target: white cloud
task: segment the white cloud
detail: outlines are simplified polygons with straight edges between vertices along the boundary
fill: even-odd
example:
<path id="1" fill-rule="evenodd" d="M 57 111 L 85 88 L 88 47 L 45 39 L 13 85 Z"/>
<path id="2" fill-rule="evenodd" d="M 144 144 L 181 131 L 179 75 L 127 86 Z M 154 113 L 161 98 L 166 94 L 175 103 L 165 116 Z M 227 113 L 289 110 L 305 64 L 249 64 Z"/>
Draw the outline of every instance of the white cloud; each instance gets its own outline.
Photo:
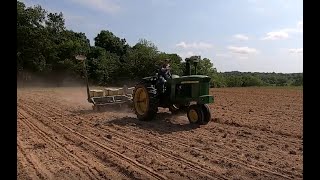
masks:
<path id="1" fill-rule="evenodd" d="M 185 52 L 179 52 L 177 53 L 183 60 L 188 57 L 196 55 L 202 55 L 200 53 L 196 53 L 192 51 L 189 51 Z"/>
<path id="2" fill-rule="evenodd" d="M 295 49 L 289 49 L 289 53 L 298 54 L 304 53 L 303 52 L 303 48 L 297 48 Z"/>
<path id="3" fill-rule="evenodd" d="M 196 55 L 194 52 L 190 51 L 186 52 L 181 52 L 177 53 L 182 59 L 183 60 L 188 57 L 195 55 Z"/>
<path id="4" fill-rule="evenodd" d="M 303 21 L 299 21 L 296 26 L 295 28 L 287 28 L 281 29 L 277 31 L 273 31 L 266 34 L 266 36 L 261 39 L 263 40 L 278 40 L 285 39 L 289 38 L 289 34 L 294 33 L 302 33 L 303 31 Z"/>
<path id="5" fill-rule="evenodd" d="M 242 34 L 237 34 L 233 36 L 234 38 L 239 40 L 244 41 L 249 39 L 248 36 L 246 36 Z"/>
<path id="6" fill-rule="evenodd" d="M 190 48 L 199 49 L 209 49 L 213 47 L 213 45 L 208 43 L 203 42 L 195 43 L 186 43 L 183 41 L 175 45 L 178 47 L 180 47 L 186 49 Z"/>
<path id="7" fill-rule="evenodd" d="M 288 33 L 284 31 L 274 31 L 276 32 L 271 32 L 267 33 L 266 37 L 262 38 L 262 40 L 272 40 L 287 39 L 289 37 Z"/>
<path id="8" fill-rule="evenodd" d="M 244 53 L 245 55 L 258 53 L 258 51 L 256 49 L 247 47 L 240 47 L 232 46 L 228 46 L 228 48 L 232 53 L 241 54 L 243 55 Z"/>
<path id="9" fill-rule="evenodd" d="M 92 9 L 100 11 L 106 13 L 114 13 L 119 11 L 120 10 L 120 6 L 110 0 L 70 0 L 73 2 Z"/>

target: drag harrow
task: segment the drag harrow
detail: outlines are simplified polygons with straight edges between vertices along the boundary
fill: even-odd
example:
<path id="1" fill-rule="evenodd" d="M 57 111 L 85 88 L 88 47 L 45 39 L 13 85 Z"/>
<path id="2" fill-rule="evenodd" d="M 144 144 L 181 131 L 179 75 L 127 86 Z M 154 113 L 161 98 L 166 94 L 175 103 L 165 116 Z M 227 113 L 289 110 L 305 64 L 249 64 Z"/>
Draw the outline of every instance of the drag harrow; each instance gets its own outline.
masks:
<path id="1" fill-rule="evenodd" d="M 125 86 L 122 88 L 117 88 L 119 89 L 113 88 L 105 88 L 105 90 L 90 90 L 89 93 L 89 97 L 88 101 L 94 105 L 92 107 L 94 111 L 111 110 L 117 110 L 125 108 L 132 108 L 132 93 L 129 92 L 131 92 L 133 88 L 128 88 Z"/>

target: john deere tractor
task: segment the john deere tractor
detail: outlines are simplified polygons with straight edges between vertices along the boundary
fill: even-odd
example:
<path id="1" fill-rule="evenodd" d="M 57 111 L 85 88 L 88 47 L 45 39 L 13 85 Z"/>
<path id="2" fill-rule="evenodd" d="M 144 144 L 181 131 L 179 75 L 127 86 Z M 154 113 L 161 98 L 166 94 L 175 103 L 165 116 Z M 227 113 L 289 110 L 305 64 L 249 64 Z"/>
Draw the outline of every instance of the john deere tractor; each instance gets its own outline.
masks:
<path id="1" fill-rule="evenodd" d="M 209 87 L 210 77 L 202 75 L 197 75 L 197 64 L 201 58 L 198 56 L 193 56 L 186 59 L 186 71 L 185 76 L 171 75 L 171 77 L 164 85 L 160 83 L 160 79 L 158 74 L 148 77 L 143 78 L 135 87 L 133 94 L 133 107 L 138 119 L 142 121 L 149 121 L 154 118 L 158 111 L 158 107 L 167 108 L 173 113 L 181 112 L 182 111 L 186 112 L 188 119 L 190 123 L 203 125 L 208 123 L 211 119 L 211 113 L 207 104 L 214 102 L 214 97 L 209 94 Z M 193 64 L 194 70 L 192 74 L 192 66 Z"/>

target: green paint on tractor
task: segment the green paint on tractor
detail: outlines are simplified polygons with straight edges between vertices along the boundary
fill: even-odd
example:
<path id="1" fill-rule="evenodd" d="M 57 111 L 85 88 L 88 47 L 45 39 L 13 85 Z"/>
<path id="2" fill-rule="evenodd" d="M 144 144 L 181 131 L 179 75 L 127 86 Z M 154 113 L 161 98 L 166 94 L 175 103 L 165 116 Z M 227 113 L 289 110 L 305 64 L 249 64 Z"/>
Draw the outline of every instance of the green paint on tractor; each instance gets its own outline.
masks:
<path id="1" fill-rule="evenodd" d="M 194 101 L 200 104 L 207 104 L 215 102 L 213 96 L 209 95 L 210 84 L 210 77 L 202 75 L 190 75 L 188 76 L 176 76 L 168 81 L 168 85 L 171 90 L 170 98 L 173 103 L 182 104 L 188 103 L 189 102 Z"/>

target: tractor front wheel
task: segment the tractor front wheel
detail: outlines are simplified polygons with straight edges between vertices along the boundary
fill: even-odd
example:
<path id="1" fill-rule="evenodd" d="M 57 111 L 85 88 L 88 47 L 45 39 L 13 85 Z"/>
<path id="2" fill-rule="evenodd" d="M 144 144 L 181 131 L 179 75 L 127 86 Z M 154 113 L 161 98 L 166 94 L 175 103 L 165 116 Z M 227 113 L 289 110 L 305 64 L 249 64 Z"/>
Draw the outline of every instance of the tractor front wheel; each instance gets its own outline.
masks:
<path id="1" fill-rule="evenodd" d="M 203 120 L 204 121 L 198 122 L 202 125 L 208 124 L 211 120 L 211 114 L 209 106 L 207 104 L 204 104 L 200 105 L 203 112 L 204 117 Z"/>
<path id="2" fill-rule="evenodd" d="M 189 107 L 187 111 L 187 116 L 190 123 L 191 124 L 200 124 L 203 120 L 204 116 L 203 111 L 201 107 L 201 106 L 195 104 L 190 106 Z"/>
<path id="3" fill-rule="evenodd" d="M 208 105 L 204 104 L 196 104 L 189 106 L 187 113 L 187 116 L 190 123 L 193 124 L 205 125 L 209 123 L 211 119 L 211 113 Z"/>

